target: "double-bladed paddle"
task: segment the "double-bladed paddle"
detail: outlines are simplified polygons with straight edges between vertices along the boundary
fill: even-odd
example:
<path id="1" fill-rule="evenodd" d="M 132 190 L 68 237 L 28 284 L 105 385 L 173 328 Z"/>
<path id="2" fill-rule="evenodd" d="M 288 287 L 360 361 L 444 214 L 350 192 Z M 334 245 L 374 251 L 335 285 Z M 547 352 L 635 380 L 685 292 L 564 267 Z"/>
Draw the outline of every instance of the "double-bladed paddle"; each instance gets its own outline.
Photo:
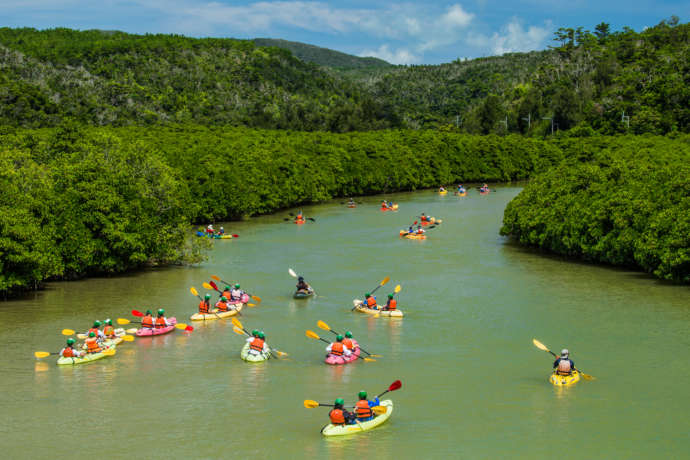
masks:
<path id="1" fill-rule="evenodd" d="M 320 340 L 326 343 L 330 344 L 332 343 L 324 339 L 319 336 L 314 332 L 308 329 L 305 333 L 306 336 L 313 339 Z M 376 360 L 359 355 L 356 357 L 363 360 L 366 362 L 375 362 Z"/>
<path id="2" fill-rule="evenodd" d="M 320 320 L 317 322 L 317 326 L 322 329 L 327 330 L 331 332 L 336 335 L 339 335 L 339 333 L 331 329 L 330 328 L 326 322 Z M 383 357 L 382 355 L 372 354 L 365 350 L 358 344 L 358 347 L 364 352 L 368 355 L 372 357 L 379 358 Z"/>
<path id="3" fill-rule="evenodd" d="M 533 339 L 533 344 L 538 348 L 549 353 L 555 357 L 558 358 L 559 356 L 550 350 L 542 343 L 536 339 Z M 574 369 L 581 373 L 580 374 L 583 378 L 587 380 L 593 380 L 596 378 L 594 377 L 585 373 L 579 369 Z"/>

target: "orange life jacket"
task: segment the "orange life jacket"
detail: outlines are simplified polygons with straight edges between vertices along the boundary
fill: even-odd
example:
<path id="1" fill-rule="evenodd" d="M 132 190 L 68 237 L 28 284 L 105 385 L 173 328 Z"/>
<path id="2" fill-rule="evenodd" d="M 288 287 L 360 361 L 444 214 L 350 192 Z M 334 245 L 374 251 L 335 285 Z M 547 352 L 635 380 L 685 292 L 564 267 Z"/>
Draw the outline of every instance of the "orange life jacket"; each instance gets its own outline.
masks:
<path id="1" fill-rule="evenodd" d="M 104 327 L 103 332 L 105 336 L 111 338 L 115 336 L 115 330 L 113 326 L 109 325 L 108 325 Z"/>
<path id="2" fill-rule="evenodd" d="M 98 344 L 96 338 L 91 338 L 93 339 L 88 339 L 85 341 L 87 345 L 87 352 L 90 353 L 97 353 L 101 351 L 101 349 Z"/>
<path id="3" fill-rule="evenodd" d="M 352 350 L 354 349 L 354 345 L 351 339 L 347 338 L 344 338 L 342 342 L 344 346 L 345 346 L 349 349 Z"/>
<path id="4" fill-rule="evenodd" d="M 255 351 L 262 352 L 263 350 L 264 345 L 265 341 L 259 338 L 254 338 L 254 339 L 250 344 L 250 348 Z"/>
<path id="5" fill-rule="evenodd" d="M 366 303 L 367 307 L 373 307 L 377 306 L 376 299 L 372 296 L 370 296 L 370 297 L 366 299 Z"/>
<path id="6" fill-rule="evenodd" d="M 166 321 L 164 317 L 162 316 L 160 316 L 156 318 L 155 325 L 156 328 L 163 328 L 167 327 Z"/>
<path id="7" fill-rule="evenodd" d="M 229 300 L 230 298 L 231 300 L 231 291 L 227 290 L 225 290 L 222 292 L 222 296 Z"/>
<path id="8" fill-rule="evenodd" d="M 68 346 L 69 347 L 65 347 L 62 353 L 62 356 L 65 357 L 74 357 L 74 352 L 73 348 Z"/>
<path id="9" fill-rule="evenodd" d="M 559 363 L 558 365 L 557 372 L 559 375 L 570 375 L 572 372 L 571 366 L 569 360 L 564 360 L 562 359 Z"/>
<path id="10" fill-rule="evenodd" d="M 333 342 L 331 348 L 331 353 L 338 356 L 342 356 L 344 353 L 344 346 L 342 342 Z"/>
<path id="11" fill-rule="evenodd" d="M 397 301 L 394 299 L 389 299 L 388 303 L 387 301 L 386 309 L 389 310 L 395 310 L 397 307 Z"/>
<path id="12" fill-rule="evenodd" d="M 337 425 L 344 425 L 346 422 L 344 415 L 344 412 L 340 409 L 334 409 L 330 411 L 329 416 L 332 424 Z"/>
<path id="13" fill-rule="evenodd" d="M 146 315 L 148 316 L 143 317 L 141 322 L 142 328 L 153 328 L 154 322 L 153 317 L 150 315 Z"/>
<path id="14" fill-rule="evenodd" d="M 201 301 L 199 304 L 199 312 L 202 313 L 209 313 L 209 305 L 205 302 L 207 301 Z"/>
<path id="15" fill-rule="evenodd" d="M 422 222 L 426 222 L 428 219 L 428 217 L 426 216 L 422 216 L 421 219 Z"/>
<path id="16" fill-rule="evenodd" d="M 97 338 L 99 335 L 99 329 L 94 327 L 90 329 L 89 329 L 86 335 L 87 335 L 88 337 L 89 333 L 94 332 Z"/>
<path id="17" fill-rule="evenodd" d="M 222 301 L 218 301 L 215 305 L 216 309 L 217 307 L 219 311 L 228 311 L 229 309 L 227 303 Z"/>
<path id="18" fill-rule="evenodd" d="M 355 410 L 358 418 L 368 418 L 372 416 L 372 411 L 367 400 L 359 400 L 355 406 Z"/>

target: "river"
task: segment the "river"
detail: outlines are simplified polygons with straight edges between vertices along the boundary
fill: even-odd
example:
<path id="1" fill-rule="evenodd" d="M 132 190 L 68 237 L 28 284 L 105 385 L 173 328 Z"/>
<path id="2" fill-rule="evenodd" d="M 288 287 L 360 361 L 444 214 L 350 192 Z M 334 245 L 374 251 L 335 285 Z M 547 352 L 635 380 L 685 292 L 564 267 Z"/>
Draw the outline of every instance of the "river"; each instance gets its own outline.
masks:
<path id="1" fill-rule="evenodd" d="M 196 267 L 172 267 L 114 277 L 48 284 L 46 290 L 0 305 L 0 346 L 8 359 L 0 381 L 2 409 L 0 435 L 6 458 L 68 458 L 91 454 L 119 458 L 411 458 L 687 458 L 690 442 L 688 351 L 690 347 L 690 289 L 660 282 L 642 273 L 566 261 L 520 248 L 498 234 L 505 204 L 520 191 L 518 187 L 506 186 L 485 197 L 472 190 L 467 197 L 441 196 L 429 191 L 388 195 L 401 206 L 398 212 L 380 212 L 379 197 L 368 197 L 354 210 L 335 202 L 303 208 L 306 215 L 317 219 L 302 226 L 284 222 L 287 212 L 223 225 L 240 239 L 215 242 L 209 261 Z M 118 346 L 117 356 L 82 366 L 57 367 L 54 357 L 36 361 L 34 350 L 57 351 L 64 345 L 63 328 L 86 330 L 94 319 L 128 317 L 129 310 L 163 306 L 168 314 L 186 322 L 198 302 L 189 292 L 190 285 L 200 290 L 212 274 L 237 282 L 264 300 L 240 317 L 246 328 L 263 328 L 270 344 L 290 354 L 288 358 L 251 366 L 238 358 L 243 339 L 234 333 L 230 321 L 194 322 L 195 332 L 140 339 Z M 359 389 L 379 394 L 398 378 L 404 387 L 388 395 L 396 405 L 390 421 L 374 431 L 346 438 L 323 438 L 318 432 L 327 421 L 327 408 L 305 409 L 304 398 L 330 403 L 338 396 L 352 404 Z M 316 327 L 320 319 L 338 331 L 351 330 L 366 350 L 383 355 L 374 362 L 335 367 L 323 364 L 324 344 L 304 336 L 308 328 L 329 339 L 330 333 Z M 350 313 L 352 299 L 375 287 L 387 275 L 392 280 L 375 294 L 382 299 L 400 283 L 399 305 L 406 315 L 401 321 Z M 597 379 L 555 389 L 548 381 L 552 357 L 531 344 L 535 336 L 555 351 L 568 347 L 577 366 Z M 401 240 L 396 233 L 422 211 L 444 220 L 424 241 Z M 288 275 L 288 266 L 305 275 L 319 296 L 301 302 L 291 298 L 295 280 Z"/>

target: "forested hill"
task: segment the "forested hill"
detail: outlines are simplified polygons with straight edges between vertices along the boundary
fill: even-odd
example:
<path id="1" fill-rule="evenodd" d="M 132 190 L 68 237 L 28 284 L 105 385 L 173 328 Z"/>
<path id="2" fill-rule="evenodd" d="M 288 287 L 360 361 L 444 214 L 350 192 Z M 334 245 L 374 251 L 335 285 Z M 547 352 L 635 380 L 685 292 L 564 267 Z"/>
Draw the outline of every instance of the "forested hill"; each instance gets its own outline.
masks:
<path id="1" fill-rule="evenodd" d="M 394 67 L 393 65 L 381 59 L 370 57 L 359 57 L 333 50 L 303 43 L 290 41 L 280 39 L 260 38 L 252 40 L 256 45 L 266 47 L 274 47 L 283 48 L 291 51 L 294 56 L 306 62 L 310 62 L 319 65 L 345 70 L 382 69 Z"/>
<path id="2" fill-rule="evenodd" d="M 33 127 L 57 125 L 64 117 L 95 125 L 153 124 L 170 122 L 215 125 L 238 125 L 280 129 L 346 131 L 384 128 L 399 125 L 394 115 L 351 81 L 296 58 L 286 49 L 260 47 L 249 41 L 226 39 L 197 39 L 174 35 L 135 35 L 112 31 L 56 29 L 46 30 L 0 28 L 0 124 Z"/>

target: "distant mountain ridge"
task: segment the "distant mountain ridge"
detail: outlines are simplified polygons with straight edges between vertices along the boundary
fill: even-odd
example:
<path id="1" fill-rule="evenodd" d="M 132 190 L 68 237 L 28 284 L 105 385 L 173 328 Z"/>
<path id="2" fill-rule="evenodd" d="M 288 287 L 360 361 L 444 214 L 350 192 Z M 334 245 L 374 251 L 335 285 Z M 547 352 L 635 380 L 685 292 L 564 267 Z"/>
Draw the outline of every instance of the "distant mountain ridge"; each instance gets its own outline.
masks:
<path id="1" fill-rule="evenodd" d="M 303 61 L 313 63 L 322 66 L 332 67 L 337 69 L 350 70 L 369 68 L 387 68 L 395 66 L 386 61 L 375 57 L 360 57 L 333 50 L 299 42 L 268 38 L 257 38 L 252 40 L 256 45 L 264 47 L 276 47 L 288 50 L 292 52 L 294 56 Z"/>

